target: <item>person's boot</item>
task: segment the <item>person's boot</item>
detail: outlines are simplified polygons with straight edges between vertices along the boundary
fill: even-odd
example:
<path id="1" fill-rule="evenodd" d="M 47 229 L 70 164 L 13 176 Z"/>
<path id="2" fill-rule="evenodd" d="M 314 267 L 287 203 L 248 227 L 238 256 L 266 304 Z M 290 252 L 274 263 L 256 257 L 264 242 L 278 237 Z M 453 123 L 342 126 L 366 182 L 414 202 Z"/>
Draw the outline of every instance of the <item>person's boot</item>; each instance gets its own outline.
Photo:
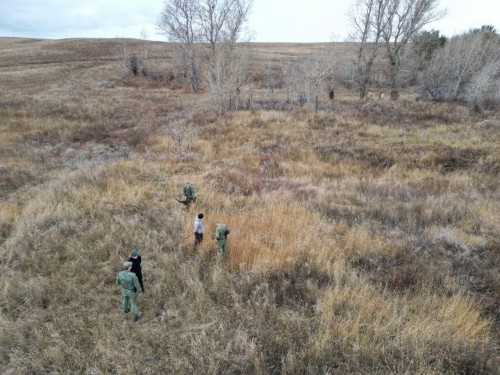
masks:
<path id="1" fill-rule="evenodd" d="M 128 309 L 124 311 L 125 314 L 129 312 L 131 310 L 129 309 Z"/>
<path id="2" fill-rule="evenodd" d="M 137 322 L 140 318 L 137 314 L 133 319 L 134 322 Z"/>

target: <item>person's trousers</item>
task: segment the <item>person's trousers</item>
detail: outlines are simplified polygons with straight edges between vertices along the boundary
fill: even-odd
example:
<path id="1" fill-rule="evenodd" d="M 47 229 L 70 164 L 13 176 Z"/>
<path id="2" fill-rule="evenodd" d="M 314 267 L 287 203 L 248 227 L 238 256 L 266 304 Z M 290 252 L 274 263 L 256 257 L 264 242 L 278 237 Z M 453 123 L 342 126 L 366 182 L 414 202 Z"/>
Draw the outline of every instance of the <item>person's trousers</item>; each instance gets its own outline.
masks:
<path id="1" fill-rule="evenodd" d="M 132 290 L 126 289 L 122 289 L 122 307 L 124 312 L 126 312 L 129 310 L 129 306 L 132 313 L 134 317 L 138 315 L 137 308 L 137 293 Z"/>
<path id="2" fill-rule="evenodd" d="M 195 237 L 195 241 L 194 243 L 195 247 L 196 247 L 202 243 L 203 239 L 203 233 L 194 233 Z"/>
<path id="3" fill-rule="evenodd" d="M 225 239 L 219 239 L 221 240 L 217 240 L 217 255 L 220 257 L 222 257 L 226 255 L 227 253 L 227 240 Z"/>
<path id="4" fill-rule="evenodd" d="M 143 291 L 145 290 L 143 284 L 142 276 L 142 272 L 138 272 L 137 274 L 136 272 L 136 275 L 138 279 L 140 285 Z"/>

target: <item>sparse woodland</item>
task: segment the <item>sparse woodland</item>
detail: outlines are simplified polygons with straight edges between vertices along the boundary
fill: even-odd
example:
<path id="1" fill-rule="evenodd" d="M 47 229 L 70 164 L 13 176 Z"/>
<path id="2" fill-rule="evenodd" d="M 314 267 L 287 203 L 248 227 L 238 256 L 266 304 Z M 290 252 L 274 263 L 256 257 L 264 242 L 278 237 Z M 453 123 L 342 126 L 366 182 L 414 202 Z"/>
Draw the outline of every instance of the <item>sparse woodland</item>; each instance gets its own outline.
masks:
<path id="1" fill-rule="evenodd" d="M 364 95 L 360 98 L 357 44 L 241 44 L 211 52 L 196 44 L 190 52 L 178 44 L 130 40 L 33 40 L 0 38 L 0 372 L 10 374 L 495 374 L 498 369 L 500 261 L 500 194 L 498 188 L 500 168 L 498 33 L 482 28 L 439 44 L 439 34 L 418 34 L 435 42 L 405 55 L 400 61 L 399 100 L 391 100 L 383 47 L 377 49 Z M 120 289 L 113 281 L 133 245 L 142 255 L 146 293 L 138 299 L 141 320 L 135 323 L 120 310 Z M 230 226 L 228 261 L 218 263 L 211 237 L 217 218 Z M 199 190 L 197 207 L 188 212 L 174 200 L 187 180 Z M 193 219 L 198 212 L 204 212 L 205 241 L 198 251 L 193 250 Z M 463 62 L 449 56 L 466 56 L 470 48 L 471 59 Z M 193 68 L 199 68 L 199 81 L 193 81 Z"/>

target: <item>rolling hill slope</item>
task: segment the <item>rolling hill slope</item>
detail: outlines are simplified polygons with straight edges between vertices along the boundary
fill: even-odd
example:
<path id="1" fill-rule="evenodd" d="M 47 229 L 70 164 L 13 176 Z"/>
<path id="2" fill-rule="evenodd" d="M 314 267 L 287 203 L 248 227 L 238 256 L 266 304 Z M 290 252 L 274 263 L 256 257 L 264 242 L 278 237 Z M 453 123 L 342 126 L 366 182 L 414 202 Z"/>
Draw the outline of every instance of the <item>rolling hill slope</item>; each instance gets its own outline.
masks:
<path id="1" fill-rule="evenodd" d="M 170 374 L 494 374 L 498 367 L 500 260 L 499 222 L 500 118 L 496 113 L 475 114 L 456 104 L 376 101 L 360 103 L 353 92 L 340 87 L 333 107 L 326 106 L 316 114 L 304 107 L 288 111 L 268 107 L 268 89 L 256 77 L 253 83 L 254 105 L 222 118 L 206 106 L 206 92 L 196 93 L 173 81 L 130 75 L 123 67 L 123 52 L 142 54 L 144 42 L 131 40 L 31 40 L 0 37 L 0 369 L 3 373 Z M 117 272 L 135 245 L 142 257 L 146 293 L 138 299 L 141 320 L 136 323 L 120 309 L 120 288 L 114 284 Z M 254 45 L 250 46 L 254 73 L 264 74 L 266 61 L 290 54 L 311 53 L 321 45 Z M 166 43 L 148 43 L 149 59 L 158 71 L 173 74 L 174 47 Z M 217 260 L 212 236 L 216 218 L 231 227 L 228 260 Z M 175 201 L 185 181 L 192 181 L 198 192 L 197 208 L 188 211 Z M 204 212 L 205 243 L 194 251 L 192 225 L 197 212 Z"/>

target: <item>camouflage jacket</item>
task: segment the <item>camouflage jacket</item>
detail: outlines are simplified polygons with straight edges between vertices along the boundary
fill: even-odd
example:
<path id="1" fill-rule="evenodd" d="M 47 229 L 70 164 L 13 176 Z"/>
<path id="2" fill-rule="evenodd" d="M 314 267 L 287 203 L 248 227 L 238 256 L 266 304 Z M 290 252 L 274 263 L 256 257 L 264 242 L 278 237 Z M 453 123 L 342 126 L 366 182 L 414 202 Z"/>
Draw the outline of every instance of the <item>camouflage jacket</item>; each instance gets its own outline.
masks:
<path id="1" fill-rule="evenodd" d="M 215 234 L 215 239 L 218 240 L 227 239 L 227 236 L 230 232 L 229 228 L 224 224 L 221 224 L 217 226 Z"/>
<path id="2" fill-rule="evenodd" d="M 193 199 L 195 196 L 195 191 L 194 187 L 190 186 L 185 186 L 182 191 L 184 196 L 188 199 Z"/>
<path id="3" fill-rule="evenodd" d="M 122 289 L 130 290 L 134 290 L 134 286 L 137 292 L 143 292 L 143 291 L 140 285 L 137 277 L 134 273 L 127 271 L 121 271 L 117 276 L 116 280 L 116 284 L 121 285 Z"/>

